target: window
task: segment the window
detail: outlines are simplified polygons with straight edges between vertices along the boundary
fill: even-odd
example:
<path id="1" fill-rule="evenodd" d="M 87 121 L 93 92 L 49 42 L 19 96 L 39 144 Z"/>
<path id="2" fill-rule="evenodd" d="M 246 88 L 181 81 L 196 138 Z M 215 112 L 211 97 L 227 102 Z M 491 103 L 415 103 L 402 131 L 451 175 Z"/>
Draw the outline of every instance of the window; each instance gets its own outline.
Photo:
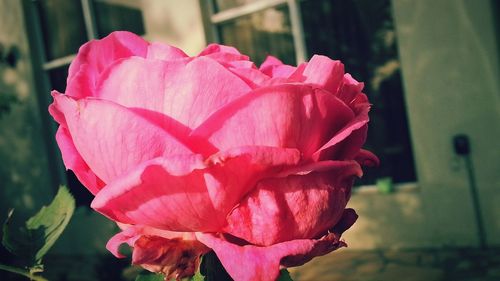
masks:
<path id="1" fill-rule="evenodd" d="M 25 11 L 27 11 L 28 30 L 30 35 L 31 42 L 37 46 L 33 57 L 34 63 L 40 64 L 42 78 L 47 98 L 50 88 L 61 92 L 65 91 L 69 64 L 74 58 L 80 46 L 91 39 L 101 38 L 116 30 L 127 30 L 141 35 L 145 33 L 140 5 L 140 1 L 128 0 L 34 0 L 25 2 Z M 78 205 L 90 206 L 91 196 L 81 185 L 72 172 L 70 170 L 63 176 L 75 196 Z"/>
<path id="2" fill-rule="evenodd" d="M 343 61 L 346 70 L 359 80 L 365 82 L 365 91 L 373 105 L 371 115 L 370 131 L 365 147 L 375 152 L 381 160 L 381 166 L 376 169 L 367 169 L 364 177 L 357 183 L 361 185 L 372 185 L 380 178 L 391 177 L 394 183 L 412 182 L 416 181 L 415 171 L 407 120 L 395 29 L 392 17 L 390 0 L 256 0 L 200 0 L 206 23 L 207 37 L 213 41 L 234 46 L 251 57 L 258 65 L 264 60 L 267 54 L 272 54 L 289 64 L 305 61 L 314 54 L 323 54 Z"/>

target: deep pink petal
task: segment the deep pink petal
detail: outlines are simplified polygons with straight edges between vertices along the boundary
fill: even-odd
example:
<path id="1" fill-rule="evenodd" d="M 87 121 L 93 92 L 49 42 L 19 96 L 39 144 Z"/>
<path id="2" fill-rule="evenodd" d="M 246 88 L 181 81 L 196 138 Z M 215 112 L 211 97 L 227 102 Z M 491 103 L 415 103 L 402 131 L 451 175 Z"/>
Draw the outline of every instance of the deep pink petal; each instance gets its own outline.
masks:
<path id="1" fill-rule="evenodd" d="M 369 119 L 368 113 L 370 109 L 370 104 L 363 102 L 357 102 L 356 99 L 349 104 L 356 114 L 356 116 L 352 119 L 341 129 L 327 142 L 319 149 L 314 153 L 313 158 L 316 159 L 326 159 L 335 160 L 352 159 L 357 153 L 366 140 L 367 126 Z M 350 148 L 347 150 L 343 151 L 339 148 L 335 149 L 334 146 L 342 142 Z M 337 150 L 345 156 L 337 157 L 325 156 L 325 154 L 330 155 L 334 154 Z M 357 95 L 359 97 L 365 95 Z M 350 135 L 354 133 L 354 137 Z M 349 141 L 346 140 L 350 137 Z"/>
<path id="2" fill-rule="evenodd" d="M 317 85 L 333 94 L 337 93 L 338 90 L 342 83 L 343 78 L 344 74 L 344 65 L 340 61 L 336 60 L 332 60 L 325 56 L 318 55 L 314 55 L 308 63 L 303 72 L 305 78 L 304 83 L 309 83 Z"/>
<path id="3" fill-rule="evenodd" d="M 76 57 L 71 64 L 68 71 L 67 86 L 66 94 L 76 98 L 80 98 L 94 95 L 95 88 L 100 74 L 111 64 L 115 61 L 122 58 L 134 56 L 138 56 L 145 57 L 149 43 L 144 40 L 140 37 L 132 33 L 124 31 L 118 31 L 110 34 L 106 37 L 100 40 L 93 40 L 83 45 L 80 49 Z"/>
<path id="4" fill-rule="evenodd" d="M 337 94 L 337 97 L 344 101 L 346 104 L 350 104 L 359 94 L 361 94 L 364 87 L 364 83 L 360 82 L 359 82 L 353 78 L 350 74 L 346 73 L 343 78 L 342 86 L 341 87 Z"/>
<path id="5" fill-rule="evenodd" d="M 280 266 L 290 267 L 301 265 L 315 257 L 324 255 L 346 245 L 340 238 L 342 232 L 351 226 L 355 221 L 357 216 L 352 209 L 347 209 L 336 227 L 332 228 L 329 232 L 319 239 L 300 239 L 283 242 L 265 247 L 261 247 L 252 245 L 243 245 L 232 242 L 222 235 L 200 233 L 196 233 L 197 239 L 204 244 L 214 250 L 225 269 L 234 280 L 243 281 L 275 281 L 279 274 Z"/>
<path id="6" fill-rule="evenodd" d="M 198 54 L 198 57 L 208 57 L 217 61 L 223 65 L 229 66 L 236 61 L 248 61 L 249 57 L 240 53 L 236 48 L 229 46 L 222 45 L 216 44 L 209 44 L 203 51 Z"/>
<path id="7" fill-rule="evenodd" d="M 135 57 L 118 62 L 103 75 L 98 94 L 100 98 L 113 101 L 124 106 L 152 110 L 166 115 L 191 128 L 196 127 L 212 113 L 231 101 L 249 92 L 251 88 L 243 81 L 214 60 L 202 57 L 191 60 L 159 61 L 153 61 Z"/>
<path id="8" fill-rule="evenodd" d="M 296 164 L 300 158 L 300 154 L 297 150 L 262 147 L 246 147 L 216 154 L 204 161 L 201 156 L 180 156 L 174 159 L 170 158 L 157 158 L 142 164 L 122 177 L 110 183 L 98 193 L 92 203 L 92 207 L 115 221 L 131 224 L 142 224 L 162 229 L 174 231 L 218 231 L 224 225 L 227 214 L 255 184 L 260 179 L 267 176 L 271 173 L 276 173 L 288 166 Z"/>
<path id="9" fill-rule="evenodd" d="M 187 147 L 174 138 L 171 134 L 142 117 L 141 115 L 109 101 L 90 99 L 83 99 L 76 101 L 66 95 L 54 94 L 54 105 L 64 116 L 67 127 L 77 150 L 93 172 L 106 183 L 146 160 L 161 156 L 192 153 Z"/>
<path id="10" fill-rule="evenodd" d="M 103 181 L 98 177 L 94 173 L 85 162 L 77 150 L 70 135 L 68 131 L 64 126 L 60 126 L 56 134 L 56 140 L 60 149 L 62 156 L 63 161 L 66 168 L 72 170 L 81 183 L 94 195 L 105 185 Z"/>
<path id="11" fill-rule="evenodd" d="M 329 93 L 306 85 L 286 84 L 261 88 L 229 104 L 214 114 L 190 134 L 195 137 L 206 139 L 215 146 L 222 150 L 243 145 L 258 145 L 299 149 L 305 158 L 309 156 L 330 139 L 354 117 L 352 110 L 341 101 Z"/>
<path id="12" fill-rule="evenodd" d="M 367 150 L 361 149 L 355 157 L 355 160 L 361 165 L 369 167 L 375 167 L 380 165 L 380 161 L 376 155 L 371 152 Z"/>
<path id="13" fill-rule="evenodd" d="M 270 77 L 277 78 L 281 77 L 284 78 L 289 77 L 296 69 L 297 68 L 289 65 L 287 65 L 283 64 L 280 60 L 275 57 L 271 56 L 268 56 L 259 68 L 262 72 Z"/>
<path id="14" fill-rule="evenodd" d="M 293 175 L 283 178 L 275 178 L 262 180 L 240 203 L 228 216 L 228 223 L 223 231 L 256 245 L 267 246 L 281 242 L 304 238 L 308 239 L 315 238 L 334 226 L 342 216 L 345 207 L 350 196 L 350 192 L 354 178 L 362 175 L 361 169 L 356 161 L 331 161 L 324 165 L 317 165 L 322 171 L 316 172 L 307 166 L 307 174 Z"/>

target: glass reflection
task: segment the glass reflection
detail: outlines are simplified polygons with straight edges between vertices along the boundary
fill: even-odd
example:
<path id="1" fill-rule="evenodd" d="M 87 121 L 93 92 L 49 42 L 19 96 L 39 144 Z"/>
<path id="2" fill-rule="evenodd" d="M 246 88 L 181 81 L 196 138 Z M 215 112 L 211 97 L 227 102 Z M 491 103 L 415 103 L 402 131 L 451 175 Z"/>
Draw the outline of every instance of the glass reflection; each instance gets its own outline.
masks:
<path id="1" fill-rule="evenodd" d="M 84 21 L 83 17 L 82 8 L 80 1 L 54 0 L 36 0 L 35 5 L 39 14 L 44 41 L 46 56 L 46 60 L 48 61 L 76 53 L 80 46 L 87 41 Z"/>
<path id="2" fill-rule="evenodd" d="M 277 57 L 287 64 L 295 64 L 295 54 L 293 42 L 293 38 L 291 32 L 289 16 L 287 7 L 267 9 L 247 16 L 241 17 L 219 25 L 219 30 L 222 43 L 236 47 L 243 53 L 247 55 L 258 65 L 263 62 L 267 55 L 271 54 Z"/>

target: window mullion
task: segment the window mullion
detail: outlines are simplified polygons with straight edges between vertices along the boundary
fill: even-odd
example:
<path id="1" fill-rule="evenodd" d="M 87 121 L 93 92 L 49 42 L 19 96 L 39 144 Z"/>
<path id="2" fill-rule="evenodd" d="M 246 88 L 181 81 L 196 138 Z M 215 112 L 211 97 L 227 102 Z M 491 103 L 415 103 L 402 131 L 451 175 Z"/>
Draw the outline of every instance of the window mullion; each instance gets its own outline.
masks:
<path id="1" fill-rule="evenodd" d="M 96 39 L 98 36 L 96 25 L 95 17 L 92 0 L 81 0 L 82 7 L 84 19 L 87 35 L 88 40 Z"/>
<path id="2" fill-rule="evenodd" d="M 285 4 L 288 0 L 260 0 L 262 1 L 251 2 L 247 4 L 240 6 L 228 9 L 211 15 L 211 22 L 214 24 L 218 24 L 235 19 L 236 18 L 248 15 L 254 13 L 258 12 L 265 9 L 275 7 L 279 5 Z"/>
<path id="3" fill-rule="evenodd" d="M 306 61 L 308 56 L 304 37 L 304 33 L 301 13 L 299 5 L 298 0 L 287 0 L 288 4 L 290 17 L 290 21 L 292 32 L 296 57 L 297 64 Z"/>

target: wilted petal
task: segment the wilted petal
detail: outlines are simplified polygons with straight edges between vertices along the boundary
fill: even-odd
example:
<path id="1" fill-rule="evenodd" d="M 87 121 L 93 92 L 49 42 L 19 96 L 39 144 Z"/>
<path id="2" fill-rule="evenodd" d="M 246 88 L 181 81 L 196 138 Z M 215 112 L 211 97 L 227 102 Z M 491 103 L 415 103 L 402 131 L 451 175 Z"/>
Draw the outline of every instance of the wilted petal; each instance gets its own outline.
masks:
<path id="1" fill-rule="evenodd" d="M 256 182 L 272 173 L 276 173 L 288 166 L 296 164 L 300 158 L 300 154 L 297 150 L 260 147 L 247 147 L 216 154 L 204 161 L 201 157 L 191 156 L 180 156 L 176 158 L 158 158 L 144 163 L 120 178 L 110 183 L 98 193 L 92 203 L 92 207 L 115 221 L 131 224 L 141 224 L 172 231 L 218 231 L 225 224 L 227 214 L 255 184 Z"/>
<path id="2" fill-rule="evenodd" d="M 286 84 L 261 88 L 231 103 L 212 115 L 200 126 L 191 133 L 192 136 L 207 140 L 215 146 L 222 150 L 243 145 L 255 145 L 290 148 L 297 148 L 303 153 L 304 159 L 308 157 L 331 138 L 354 117 L 352 110 L 330 93 L 304 85 Z"/>
<path id="3" fill-rule="evenodd" d="M 111 238 L 106 246 L 115 256 L 120 258 L 125 257 L 118 252 L 120 244 L 126 243 L 133 248 L 132 263 L 141 266 L 149 271 L 163 273 L 169 280 L 173 278 L 181 278 L 193 275 L 197 270 L 201 255 L 205 253 L 209 250 L 206 246 L 196 240 L 194 233 L 172 232 L 141 226 L 131 225 Z"/>
<path id="4" fill-rule="evenodd" d="M 150 159 L 160 156 L 182 154 L 192 154 L 192 152 L 165 130 L 152 123 L 135 112 L 111 102 L 94 99 L 84 99 L 76 101 L 65 95 L 53 94 L 55 111 L 63 114 L 69 132 L 77 150 L 93 172 L 106 183 L 127 171 L 138 164 Z"/>
<path id="5" fill-rule="evenodd" d="M 228 224 L 223 231 L 256 245 L 267 246 L 281 242 L 303 238 L 316 238 L 327 230 L 334 226 L 340 218 L 349 198 L 354 178 L 363 175 L 360 166 L 354 161 L 329 161 L 323 165 L 316 165 L 322 172 L 315 172 L 313 167 L 307 167 L 306 174 L 293 175 L 283 178 L 275 178 L 262 180 L 240 203 L 228 216 Z"/>

